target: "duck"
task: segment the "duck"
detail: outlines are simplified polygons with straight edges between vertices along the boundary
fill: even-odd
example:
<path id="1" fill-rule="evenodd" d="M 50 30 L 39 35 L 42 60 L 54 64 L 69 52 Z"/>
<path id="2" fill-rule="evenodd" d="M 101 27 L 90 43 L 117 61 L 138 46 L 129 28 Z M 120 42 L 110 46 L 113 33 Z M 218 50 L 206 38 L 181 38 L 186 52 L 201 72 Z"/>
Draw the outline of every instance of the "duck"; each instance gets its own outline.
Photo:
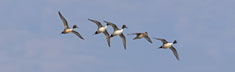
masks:
<path id="1" fill-rule="evenodd" d="M 106 30 L 107 28 L 110 24 L 108 24 L 105 26 L 102 25 L 99 21 L 91 19 L 87 19 L 90 21 L 94 23 L 98 26 L 98 28 L 94 34 L 96 35 L 97 34 L 103 33 L 106 37 L 107 42 L 109 47 L 110 47 L 110 37 L 108 31 Z"/>
<path id="2" fill-rule="evenodd" d="M 127 26 L 125 25 L 122 26 L 122 29 L 119 29 L 116 25 L 116 24 L 106 21 L 103 21 L 108 24 L 109 24 L 113 27 L 114 31 L 111 35 L 110 37 L 118 36 L 118 34 L 121 38 L 123 42 L 124 49 L 126 50 L 126 39 L 124 33 L 123 35 L 123 30 L 127 28 Z"/>
<path id="3" fill-rule="evenodd" d="M 176 49 L 173 47 L 173 44 L 176 44 L 177 42 L 175 39 L 174 42 L 169 42 L 162 38 L 155 38 L 153 39 L 159 40 L 164 44 L 158 48 L 165 49 L 170 48 L 170 49 L 174 54 L 177 60 L 179 61 L 180 60 Z"/>
<path id="4" fill-rule="evenodd" d="M 148 33 L 149 32 L 146 32 L 142 33 L 137 33 L 127 34 L 130 35 L 136 35 L 135 39 L 134 37 L 133 40 L 144 38 L 149 42 L 152 43 L 152 40 L 149 38 Z"/>
<path id="5" fill-rule="evenodd" d="M 73 28 L 70 28 L 67 21 L 61 13 L 59 10 L 58 13 L 60 17 L 60 18 L 63 22 L 64 26 L 64 30 L 60 33 L 63 34 L 67 34 L 72 32 L 73 33 L 79 37 L 80 39 L 84 40 L 84 39 L 79 32 L 78 32 L 73 29 L 78 28 L 77 25 L 73 25 Z"/>

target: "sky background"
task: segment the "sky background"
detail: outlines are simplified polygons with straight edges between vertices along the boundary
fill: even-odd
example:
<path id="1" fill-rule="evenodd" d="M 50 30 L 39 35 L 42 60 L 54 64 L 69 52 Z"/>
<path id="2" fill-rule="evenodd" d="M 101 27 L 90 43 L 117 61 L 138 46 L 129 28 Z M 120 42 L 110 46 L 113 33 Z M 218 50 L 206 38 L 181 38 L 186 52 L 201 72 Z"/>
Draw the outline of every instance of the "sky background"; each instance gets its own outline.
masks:
<path id="1" fill-rule="evenodd" d="M 234 45 L 235 37 L 235 0 L 143 0 L 65 0 L 0 0 L 0 19 L 1 23 L 0 30 L 0 72 L 234 72 L 235 62 L 235 49 Z M 129 27 L 124 32 L 127 39 L 127 50 L 124 50 L 120 36 L 111 38 L 111 47 L 108 48 L 104 34 L 92 35 L 98 27 L 95 24 L 87 20 L 89 18 L 100 21 L 104 24 L 103 19 L 117 24 L 120 28 L 124 23 Z M 181 61 L 177 61 L 172 52 L 168 49 L 157 49 L 163 44 L 159 41 L 152 39 L 153 44 L 148 43 L 145 39 L 136 40 L 132 40 L 135 36 L 126 35 L 133 32 L 149 32 L 149 36 L 152 38 L 154 37 L 165 38 L 169 41 L 177 40 L 179 43 L 174 45 L 178 52 Z M 75 24 L 80 28 L 76 29 L 86 40 L 79 39 L 76 35 L 72 34 L 64 35 L 60 34 L 64 27 L 58 15 L 59 10 L 67 20 L 70 26 Z M 112 27 L 108 27 L 108 32 L 112 34 Z"/>

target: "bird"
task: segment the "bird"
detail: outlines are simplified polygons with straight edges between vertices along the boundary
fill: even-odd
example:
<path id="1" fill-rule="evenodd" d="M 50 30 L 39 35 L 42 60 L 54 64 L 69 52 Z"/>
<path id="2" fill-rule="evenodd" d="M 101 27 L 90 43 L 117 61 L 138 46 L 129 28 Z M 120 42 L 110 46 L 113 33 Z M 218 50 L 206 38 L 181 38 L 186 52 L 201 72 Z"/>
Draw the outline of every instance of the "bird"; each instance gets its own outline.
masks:
<path id="1" fill-rule="evenodd" d="M 107 42 L 109 47 L 110 47 L 110 37 L 108 31 L 106 30 L 107 28 L 110 24 L 108 24 L 105 26 L 104 26 L 98 21 L 91 19 L 87 19 L 90 21 L 96 23 L 96 24 L 98 27 L 97 31 L 93 34 L 96 34 L 103 33 L 106 37 Z"/>
<path id="2" fill-rule="evenodd" d="M 127 34 L 130 35 L 136 35 L 135 39 L 134 37 L 133 40 L 144 38 L 149 42 L 152 43 L 152 40 L 149 38 L 148 33 L 149 32 L 146 32 L 142 33 L 137 33 Z"/>
<path id="3" fill-rule="evenodd" d="M 166 39 L 159 38 L 155 38 L 153 39 L 159 40 L 164 44 L 158 48 L 162 48 L 165 49 L 170 48 L 170 49 L 174 54 L 177 60 L 179 61 L 179 57 L 177 51 L 173 46 L 173 44 L 176 44 L 178 42 L 176 40 L 172 43 L 165 40 Z"/>
<path id="4" fill-rule="evenodd" d="M 58 13 L 60 17 L 60 18 L 63 22 L 64 26 L 64 30 L 60 33 L 63 34 L 67 34 L 72 32 L 73 33 L 83 40 L 85 39 L 79 34 L 81 33 L 79 33 L 73 29 L 78 28 L 77 25 L 73 25 L 73 28 L 70 28 L 67 21 L 61 13 L 59 10 Z"/>
<path id="5" fill-rule="evenodd" d="M 123 33 L 122 33 L 125 28 L 127 28 L 127 26 L 125 25 L 122 26 L 122 29 L 120 29 L 114 24 L 110 22 L 106 21 L 103 21 L 108 24 L 109 24 L 113 27 L 114 31 L 111 35 L 110 37 L 118 36 L 118 34 L 121 38 L 123 42 L 124 49 L 126 50 L 126 39 Z"/>

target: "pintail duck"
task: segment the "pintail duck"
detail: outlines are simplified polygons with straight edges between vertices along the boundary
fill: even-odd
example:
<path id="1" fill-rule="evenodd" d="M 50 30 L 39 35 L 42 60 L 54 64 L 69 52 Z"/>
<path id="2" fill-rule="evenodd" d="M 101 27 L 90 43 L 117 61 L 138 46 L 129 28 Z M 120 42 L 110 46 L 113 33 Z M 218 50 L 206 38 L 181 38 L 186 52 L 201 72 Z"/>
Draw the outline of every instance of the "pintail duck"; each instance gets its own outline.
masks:
<path id="1" fill-rule="evenodd" d="M 110 24 L 105 25 L 107 26 L 102 26 L 102 24 L 98 21 L 90 19 L 87 19 L 90 21 L 96 23 L 96 24 L 98 27 L 97 32 L 96 30 L 95 34 L 103 33 L 106 37 L 107 42 L 109 47 L 110 47 L 110 37 L 108 31 L 106 30 L 107 28 Z"/>
<path id="2" fill-rule="evenodd" d="M 78 32 L 73 30 L 73 29 L 78 28 L 76 25 L 73 25 L 73 28 L 71 28 L 68 26 L 68 22 L 67 21 L 62 15 L 59 11 L 58 13 L 60 17 L 63 22 L 65 28 L 64 28 L 63 32 L 60 33 L 63 34 L 67 34 L 71 32 L 75 34 L 80 38 L 84 40 L 84 39 Z"/>
<path id="3" fill-rule="evenodd" d="M 159 38 L 155 38 L 153 39 L 159 40 L 164 44 L 160 47 L 158 48 L 162 48 L 165 49 L 170 48 L 171 50 L 174 54 L 178 61 L 179 59 L 178 54 L 176 50 L 172 45 L 177 43 L 176 39 L 173 43 L 172 43 L 165 40 L 166 39 Z"/>
<path id="4" fill-rule="evenodd" d="M 119 35 L 122 39 L 125 51 L 126 49 L 126 39 L 123 33 L 122 34 L 123 30 L 123 29 L 127 28 L 125 24 L 124 26 L 123 24 L 122 29 L 120 29 L 114 24 L 110 22 L 106 21 L 103 21 L 106 23 L 112 25 L 112 26 L 114 30 L 114 31 L 111 35 L 110 37 L 118 36 Z"/>
<path id="5" fill-rule="evenodd" d="M 149 42 L 152 43 L 152 42 L 148 35 L 148 32 L 143 32 L 145 33 L 137 33 L 127 34 L 130 35 L 136 35 L 135 39 L 134 37 L 133 40 L 144 38 Z"/>

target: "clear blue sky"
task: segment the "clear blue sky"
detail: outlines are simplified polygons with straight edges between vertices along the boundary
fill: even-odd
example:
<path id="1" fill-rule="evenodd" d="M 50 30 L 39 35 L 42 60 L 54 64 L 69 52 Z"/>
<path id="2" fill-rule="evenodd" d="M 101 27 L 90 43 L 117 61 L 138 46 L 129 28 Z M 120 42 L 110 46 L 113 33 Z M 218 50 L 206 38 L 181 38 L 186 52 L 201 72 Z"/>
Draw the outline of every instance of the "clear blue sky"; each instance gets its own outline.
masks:
<path id="1" fill-rule="evenodd" d="M 65 0 L 0 0 L 0 19 L 1 23 L 0 29 L 1 33 L 0 38 L 0 72 L 234 72 L 235 62 L 235 49 L 234 45 L 235 37 L 235 0 L 143 0 Z M 120 37 L 115 37 L 111 39 L 111 48 L 108 48 L 105 38 L 103 34 L 95 35 L 91 35 L 96 31 L 97 27 L 95 24 L 87 20 L 89 18 L 101 21 L 104 25 L 103 20 L 111 21 L 119 26 L 126 24 L 129 28 L 123 32 L 125 33 L 127 40 L 127 51 L 124 50 Z M 151 38 L 156 37 L 165 38 L 169 41 L 177 40 L 178 44 L 174 45 L 178 52 L 181 61 L 177 61 L 172 52 L 168 49 L 156 49 L 161 45 L 161 41 L 153 40 L 153 44 L 148 43 L 145 39 L 135 40 L 131 40 L 136 36 L 130 36 L 126 33 L 140 32 L 144 32 L 148 31 Z M 62 35 L 60 34 L 64 27 L 58 15 L 58 10 L 62 13 L 68 21 L 70 26 L 75 24 L 79 27 L 76 31 L 80 32 L 85 39 L 86 40 L 81 40 L 73 34 Z M 111 34 L 113 30 L 110 26 L 108 29 Z"/>

